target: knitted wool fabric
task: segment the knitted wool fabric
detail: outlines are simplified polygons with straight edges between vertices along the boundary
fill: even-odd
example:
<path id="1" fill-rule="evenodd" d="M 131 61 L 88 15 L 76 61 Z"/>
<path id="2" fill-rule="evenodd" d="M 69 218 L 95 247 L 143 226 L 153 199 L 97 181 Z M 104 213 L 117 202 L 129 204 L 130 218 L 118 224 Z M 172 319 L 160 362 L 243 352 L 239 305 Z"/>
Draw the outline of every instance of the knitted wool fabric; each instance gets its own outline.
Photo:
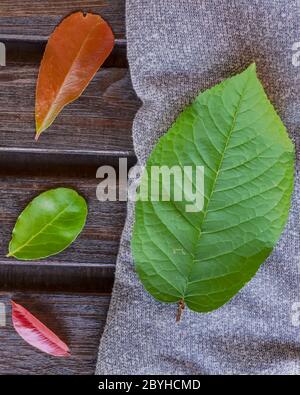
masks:
<path id="1" fill-rule="evenodd" d="M 243 70 L 252 62 L 256 61 L 258 74 L 270 99 L 280 115 L 296 145 L 297 157 L 295 191 L 288 224 L 272 254 L 255 276 L 229 303 L 209 314 L 197 314 L 186 309 L 180 323 L 175 325 L 174 318 L 176 306 L 156 302 L 144 289 L 135 272 L 130 247 L 131 232 L 134 219 L 134 204 L 128 203 L 128 215 L 121 242 L 116 271 L 115 283 L 105 330 L 101 341 L 96 374 L 300 374 L 300 323 L 297 311 L 300 307 L 299 277 L 300 273 L 299 169 L 300 101 L 299 87 L 300 63 L 296 50 L 300 47 L 300 0 L 127 0 L 127 25 L 128 55 L 133 85 L 143 104 L 135 119 L 133 129 L 134 146 L 139 164 L 143 165 L 159 137 L 166 132 L 179 113 L 198 93 Z"/>

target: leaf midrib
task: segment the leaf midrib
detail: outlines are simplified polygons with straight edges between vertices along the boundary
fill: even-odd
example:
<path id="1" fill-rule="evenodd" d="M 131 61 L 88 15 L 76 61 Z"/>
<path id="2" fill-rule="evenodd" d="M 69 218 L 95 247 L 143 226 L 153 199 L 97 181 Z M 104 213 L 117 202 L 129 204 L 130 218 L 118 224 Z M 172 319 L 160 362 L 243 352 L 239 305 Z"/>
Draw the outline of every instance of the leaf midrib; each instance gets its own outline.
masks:
<path id="1" fill-rule="evenodd" d="M 73 203 L 70 203 L 48 223 L 45 225 L 35 234 L 22 245 L 12 252 L 10 252 L 5 256 L 9 257 L 13 256 L 18 252 L 25 248 L 28 244 L 36 238 L 42 233 L 58 219 L 63 213 L 73 205 Z"/>
<path id="2" fill-rule="evenodd" d="M 235 129 L 236 122 L 243 99 L 249 80 L 249 74 L 245 84 L 245 85 L 240 95 L 240 98 L 233 116 L 232 124 L 229 132 L 226 141 L 222 155 L 220 160 L 214 181 L 212 187 L 211 192 L 207 200 L 207 204 L 203 214 L 202 220 L 199 226 L 199 233 L 194 246 L 193 256 L 195 257 L 195 251 L 199 242 L 201 238 L 202 232 L 202 226 L 206 219 L 206 217 L 209 211 L 209 205 L 212 199 L 220 172 L 221 171 L 225 155 L 232 135 Z M 184 300 L 188 286 L 190 283 L 190 278 L 193 268 L 196 263 L 200 263 L 199 260 L 193 259 L 191 267 L 187 276 L 186 285 L 182 298 Z"/>

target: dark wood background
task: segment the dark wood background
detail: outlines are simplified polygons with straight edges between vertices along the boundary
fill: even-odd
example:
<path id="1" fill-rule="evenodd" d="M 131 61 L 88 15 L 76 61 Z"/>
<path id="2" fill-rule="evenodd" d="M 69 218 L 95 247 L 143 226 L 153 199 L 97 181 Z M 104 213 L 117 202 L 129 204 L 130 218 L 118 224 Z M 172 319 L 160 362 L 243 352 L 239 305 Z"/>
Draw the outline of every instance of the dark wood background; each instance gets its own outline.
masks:
<path id="1" fill-rule="evenodd" d="M 132 88 L 126 56 L 125 17 L 125 0 L 1 0 L 0 11 L 0 41 L 7 46 L 7 65 L 0 68 L 0 302 L 5 303 L 7 314 L 7 325 L 0 328 L 0 374 L 94 374 L 98 343 L 104 326 L 113 282 L 114 268 L 121 234 L 126 214 L 125 202 L 98 202 L 96 198 L 96 187 L 100 180 L 96 179 L 96 169 L 103 164 L 111 164 L 117 168 L 119 156 L 127 158 L 130 167 L 135 161 L 131 136 L 131 129 L 134 116 L 140 104 Z M 39 142 L 34 142 L 34 100 L 36 80 L 40 61 L 49 35 L 63 17 L 79 9 L 101 14 L 110 24 L 115 34 L 116 44 L 114 51 L 81 97 L 77 101 L 65 108 L 51 127 L 40 138 Z M 33 197 L 45 190 L 59 186 L 73 187 L 87 199 L 89 206 L 87 226 L 75 243 L 62 253 L 46 260 L 30 262 L 20 262 L 12 258 L 5 257 L 14 224 L 19 214 Z M 23 305 L 52 329 L 71 347 L 71 358 L 55 358 L 42 353 L 28 345 L 14 332 L 11 321 L 10 299 Z"/>

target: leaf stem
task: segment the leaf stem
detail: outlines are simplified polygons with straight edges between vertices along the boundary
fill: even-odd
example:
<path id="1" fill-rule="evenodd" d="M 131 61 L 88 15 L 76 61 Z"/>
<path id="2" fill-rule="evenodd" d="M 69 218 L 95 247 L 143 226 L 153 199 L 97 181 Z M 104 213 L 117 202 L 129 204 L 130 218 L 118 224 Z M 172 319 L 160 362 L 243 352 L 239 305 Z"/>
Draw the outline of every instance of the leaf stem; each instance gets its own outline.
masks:
<path id="1" fill-rule="evenodd" d="M 185 304 L 183 300 L 181 299 L 178 303 L 178 307 L 176 317 L 176 322 L 179 322 L 181 318 L 182 313 L 185 307 Z"/>

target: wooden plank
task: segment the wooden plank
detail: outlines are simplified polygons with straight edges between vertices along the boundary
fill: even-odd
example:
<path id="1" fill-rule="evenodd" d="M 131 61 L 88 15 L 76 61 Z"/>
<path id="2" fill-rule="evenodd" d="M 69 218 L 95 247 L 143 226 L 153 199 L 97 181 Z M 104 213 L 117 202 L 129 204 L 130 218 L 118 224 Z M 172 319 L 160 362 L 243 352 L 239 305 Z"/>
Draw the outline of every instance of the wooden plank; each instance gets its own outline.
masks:
<path id="1" fill-rule="evenodd" d="M 19 35 L 21 37 L 28 36 L 41 36 L 48 37 L 55 27 L 64 17 L 73 12 L 80 10 L 84 12 L 90 12 L 99 13 L 111 26 L 117 39 L 125 37 L 125 0 L 74 0 L 70 1 L 64 0 L 13 0 L 1 0 L 0 13 L 0 35 L 3 34 Z"/>
<path id="2" fill-rule="evenodd" d="M 0 89 L 2 93 L 0 97 L 0 153 L 19 152 L 54 153 L 64 155 L 68 153 L 85 157 L 89 160 L 89 155 L 122 156 L 134 156 L 131 134 L 133 120 L 140 103 L 133 90 L 128 69 L 116 67 L 103 68 L 99 71 L 82 96 L 76 101 L 65 108 L 52 125 L 40 138 L 38 142 L 34 142 L 34 111 L 35 87 L 38 70 L 38 65 L 9 65 L 0 69 Z"/>
<path id="3" fill-rule="evenodd" d="M 95 178 L 81 178 L 66 176 L 59 173 L 60 169 L 56 168 L 57 174 L 43 174 L 43 177 L 25 175 L 22 177 L 14 175 L 6 176 L 1 173 L 0 184 L 0 258 L 0 290 L 9 289 L 72 290 L 110 292 L 112 284 L 115 264 L 121 234 L 124 224 L 126 213 L 126 202 L 99 202 L 96 197 L 96 188 L 100 180 Z M 64 251 L 59 254 L 40 261 L 24 262 L 5 257 L 13 228 L 18 216 L 26 206 L 33 198 L 43 191 L 61 186 L 73 188 L 86 198 L 89 210 L 86 226 L 76 241 Z"/>
<path id="4" fill-rule="evenodd" d="M 104 327 L 110 296 L 99 295 L 48 294 L 24 293 L 11 292 L 7 293 L 1 292 L 0 297 L 0 303 L 4 303 L 6 308 L 6 326 L 0 328 L 0 371 L 2 375 L 7 374 L 34 374 L 59 375 L 90 374 L 94 373 L 99 342 Z M 25 307 L 63 339 L 71 349 L 71 356 L 67 358 L 56 358 L 43 353 L 27 344 L 15 331 L 12 325 L 10 300 L 12 299 Z"/>
<path id="5" fill-rule="evenodd" d="M 49 265 L 47 261 L 33 263 L 27 262 L 18 262 L 14 260 L 11 262 L 4 262 L 0 260 L 0 277 L 1 275 L 0 288 L 1 291 L 9 291 L 12 289 L 23 291 L 39 292 L 77 292 L 86 293 L 99 292 L 108 294 L 111 292 L 113 284 L 115 265 L 111 264 L 93 265 L 81 265 L 80 262 L 64 264 L 58 263 L 56 264 L 52 261 Z"/>
<path id="6" fill-rule="evenodd" d="M 36 39 L 35 37 L 26 37 L 25 39 L 21 39 L 17 36 L 3 35 L 0 34 L 0 42 L 4 44 L 6 49 L 6 67 L 16 66 L 17 65 L 22 66 L 30 64 L 39 65 L 43 55 L 46 46 L 47 40 Z M 102 67 L 111 67 L 128 68 L 126 45 L 126 40 L 116 40 L 113 50 L 109 57 L 107 58 Z"/>

